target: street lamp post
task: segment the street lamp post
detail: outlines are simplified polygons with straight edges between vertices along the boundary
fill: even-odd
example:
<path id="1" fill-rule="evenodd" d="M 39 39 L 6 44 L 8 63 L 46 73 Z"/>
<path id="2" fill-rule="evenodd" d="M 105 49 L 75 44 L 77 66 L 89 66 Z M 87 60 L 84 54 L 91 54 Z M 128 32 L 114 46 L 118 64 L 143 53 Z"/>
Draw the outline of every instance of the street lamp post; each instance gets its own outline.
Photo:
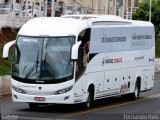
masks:
<path id="1" fill-rule="evenodd" d="M 13 14 L 15 14 L 15 6 L 16 2 L 17 1 L 13 0 L 12 4 L 13 6 Z"/>
<path id="2" fill-rule="evenodd" d="M 94 10 L 93 9 L 93 3 L 94 5 L 93 0 L 92 1 L 92 15 Z"/>
<path id="3" fill-rule="evenodd" d="M 54 17 L 55 15 L 55 11 L 54 4 L 55 4 L 54 0 L 52 0 L 52 5 L 51 12 L 51 16 Z"/>
<path id="4" fill-rule="evenodd" d="M 10 0 L 9 3 L 9 12 L 11 15 L 12 9 L 12 1 Z"/>
<path id="5" fill-rule="evenodd" d="M 98 0 L 96 0 L 95 9 L 95 14 L 97 14 L 98 10 Z"/>
<path id="6" fill-rule="evenodd" d="M 124 6 L 125 0 L 120 0 L 120 15 L 123 19 L 124 17 Z"/>
<path id="7" fill-rule="evenodd" d="M 152 0 L 150 0 L 150 7 L 149 16 L 149 20 L 151 23 L 151 18 L 152 12 L 151 7 L 152 9 Z"/>
<path id="8" fill-rule="evenodd" d="M 122 13 L 122 18 L 124 18 L 125 6 L 125 0 L 123 0 L 123 5 L 122 9 L 123 7 L 122 11 L 123 15 Z"/>
<path id="9" fill-rule="evenodd" d="M 132 20 L 132 16 L 133 10 L 134 0 L 131 0 L 131 7 L 130 16 L 130 20 Z"/>
<path id="10" fill-rule="evenodd" d="M 26 0 L 25 7 L 26 11 L 25 9 L 25 16 L 29 15 L 28 14 L 28 0 Z M 33 11 L 32 10 L 32 12 L 33 12 Z"/>
<path id="11" fill-rule="evenodd" d="M 106 5 L 105 9 L 106 7 L 105 14 L 109 15 L 107 14 L 109 14 L 108 10 L 108 6 L 109 2 L 110 1 L 106 0 L 105 7 Z"/>
<path id="12" fill-rule="evenodd" d="M 46 0 L 45 1 L 45 17 L 47 17 L 47 5 L 48 1 Z"/>
<path id="13" fill-rule="evenodd" d="M 128 0 L 126 0 L 126 19 L 128 19 Z"/>
<path id="14" fill-rule="evenodd" d="M 39 16 L 41 16 L 42 8 L 42 3 L 43 2 L 39 1 Z"/>
<path id="15" fill-rule="evenodd" d="M 114 0 L 114 15 L 116 15 L 116 10 L 117 4 L 117 0 Z"/>

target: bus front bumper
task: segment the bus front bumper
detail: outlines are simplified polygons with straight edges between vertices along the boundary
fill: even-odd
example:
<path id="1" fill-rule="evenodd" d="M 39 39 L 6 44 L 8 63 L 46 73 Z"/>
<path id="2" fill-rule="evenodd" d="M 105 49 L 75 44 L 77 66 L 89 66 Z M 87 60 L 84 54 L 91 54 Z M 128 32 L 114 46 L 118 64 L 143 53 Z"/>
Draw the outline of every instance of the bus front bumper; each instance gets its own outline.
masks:
<path id="1" fill-rule="evenodd" d="M 12 100 L 15 102 L 19 102 L 34 103 L 48 103 L 63 104 L 74 104 L 73 93 L 73 91 L 72 90 L 66 93 L 58 95 L 34 95 L 22 94 L 17 92 L 13 90 L 12 91 Z"/>

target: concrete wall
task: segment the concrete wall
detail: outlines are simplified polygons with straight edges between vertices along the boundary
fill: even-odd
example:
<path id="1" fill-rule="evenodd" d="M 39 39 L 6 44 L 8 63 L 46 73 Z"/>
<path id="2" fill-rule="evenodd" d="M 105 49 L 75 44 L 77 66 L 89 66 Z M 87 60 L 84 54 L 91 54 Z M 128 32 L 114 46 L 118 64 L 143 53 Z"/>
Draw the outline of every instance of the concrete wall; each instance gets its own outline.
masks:
<path id="1" fill-rule="evenodd" d="M 5 95 L 7 95 L 11 94 L 11 85 L 10 87 L 11 83 L 10 78 L 12 78 L 8 75 L 4 76 L 0 76 L 0 96 Z"/>
<path id="2" fill-rule="evenodd" d="M 0 76 L 0 96 L 7 95 L 11 94 L 11 77 L 8 75 L 4 76 Z M 156 59 L 155 64 L 156 62 L 155 67 L 155 72 L 160 72 L 160 59 Z"/>
<path id="3" fill-rule="evenodd" d="M 7 26 L 9 26 L 13 28 L 19 28 L 25 23 L 29 20 L 31 19 L 31 17 L 27 17 L 15 16 L 3 14 L 0 14 L 0 28 Z"/>
<path id="4" fill-rule="evenodd" d="M 5 2 L 4 1 L 4 0 L 0 0 L 0 4 Z"/>
<path id="5" fill-rule="evenodd" d="M 156 59 L 155 64 L 155 72 L 160 72 L 160 59 Z"/>

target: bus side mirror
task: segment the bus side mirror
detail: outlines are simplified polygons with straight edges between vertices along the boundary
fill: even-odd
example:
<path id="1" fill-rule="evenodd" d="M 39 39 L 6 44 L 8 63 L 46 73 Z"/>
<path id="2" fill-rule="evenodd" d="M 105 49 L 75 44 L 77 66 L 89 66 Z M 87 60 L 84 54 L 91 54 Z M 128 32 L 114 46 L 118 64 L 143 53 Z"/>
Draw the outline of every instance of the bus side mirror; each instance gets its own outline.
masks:
<path id="1" fill-rule="evenodd" d="M 81 41 L 77 42 L 77 43 L 73 45 L 71 55 L 71 59 L 75 61 L 78 59 L 78 51 L 80 44 L 81 46 Z"/>
<path id="2" fill-rule="evenodd" d="M 8 59 L 8 55 L 10 47 L 15 44 L 16 40 L 12 40 L 14 41 L 8 42 L 8 43 L 4 45 L 3 50 L 3 59 L 7 60 Z"/>

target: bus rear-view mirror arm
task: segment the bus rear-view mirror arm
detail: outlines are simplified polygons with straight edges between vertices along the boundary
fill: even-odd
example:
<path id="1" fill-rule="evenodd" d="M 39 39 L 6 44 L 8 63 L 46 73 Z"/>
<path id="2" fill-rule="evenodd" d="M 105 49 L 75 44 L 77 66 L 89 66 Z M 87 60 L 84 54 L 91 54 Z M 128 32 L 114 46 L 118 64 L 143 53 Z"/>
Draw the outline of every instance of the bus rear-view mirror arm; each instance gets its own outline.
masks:
<path id="1" fill-rule="evenodd" d="M 6 43 L 3 48 L 3 59 L 7 60 L 8 59 L 8 55 L 10 47 L 15 44 L 16 40 L 13 40 L 13 41 Z"/>
<path id="2" fill-rule="evenodd" d="M 78 59 L 78 51 L 80 44 L 81 46 L 81 41 L 78 41 L 77 43 L 73 45 L 71 54 L 71 58 L 74 62 L 75 61 Z"/>

